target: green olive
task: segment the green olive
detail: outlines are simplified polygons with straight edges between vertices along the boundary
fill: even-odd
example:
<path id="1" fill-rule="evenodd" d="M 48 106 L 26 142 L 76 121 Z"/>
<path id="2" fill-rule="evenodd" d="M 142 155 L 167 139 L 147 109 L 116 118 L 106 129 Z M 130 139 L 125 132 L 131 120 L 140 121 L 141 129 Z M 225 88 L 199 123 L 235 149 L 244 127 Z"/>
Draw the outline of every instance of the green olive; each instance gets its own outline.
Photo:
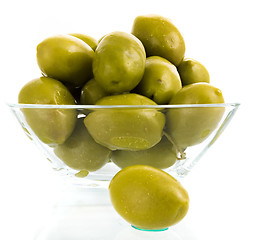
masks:
<path id="1" fill-rule="evenodd" d="M 75 110 L 71 109 L 57 109 L 23 108 L 22 110 L 25 116 L 27 122 L 31 128 L 41 141 L 45 143 L 50 145 L 61 144 L 70 136 L 75 126 L 77 114 Z M 18 97 L 18 102 L 25 104 L 43 104 L 66 105 L 74 105 L 75 101 L 71 94 L 65 86 L 59 81 L 51 78 L 46 77 L 42 77 L 33 80 L 27 83 L 21 90 Z"/>
<path id="2" fill-rule="evenodd" d="M 111 151 L 108 149 L 96 143 L 90 135 L 87 130 L 83 122 L 82 118 L 77 121 L 77 124 L 74 131 L 64 144 L 58 146 L 54 149 L 54 153 L 66 164 L 73 169 L 80 170 L 95 171 L 99 169 L 106 164 L 109 160 Z"/>
<path id="3" fill-rule="evenodd" d="M 110 198 L 113 206 L 118 213 L 129 223 L 138 228 L 147 230 L 154 230 L 163 229 L 173 225 L 182 220 L 187 213 L 189 208 L 189 197 L 187 192 L 181 184 L 177 180 L 167 173 L 159 169 L 149 166 L 141 165 L 127 167 L 118 172 L 111 181 L 109 187 Z"/>
<path id="4" fill-rule="evenodd" d="M 119 93 L 128 92 L 134 88 L 138 84 L 142 77 L 144 72 L 145 66 L 145 59 L 146 57 L 144 48 L 142 44 L 136 37 L 131 34 L 122 32 L 112 32 L 104 37 L 99 44 L 95 52 L 95 56 L 93 62 L 93 71 L 95 79 L 104 90 L 111 93 Z"/>
<path id="5" fill-rule="evenodd" d="M 98 44 L 98 41 L 92 37 L 88 35 L 79 33 L 71 33 L 73 34 L 68 34 L 70 35 L 78 38 L 83 41 L 87 44 L 95 51 L 96 48 Z"/>
<path id="6" fill-rule="evenodd" d="M 163 130 L 165 123 L 165 115 L 156 109 L 141 109 L 99 109 L 92 112 L 85 118 L 84 123 L 94 140 L 102 145 L 107 147 L 112 150 L 143 150 L 151 147 L 158 143 L 161 139 Z M 141 95 L 129 93 L 130 94 L 124 94 L 105 97 L 96 102 L 97 105 L 157 105 L 153 101 Z"/>
<path id="7" fill-rule="evenodd" d="M 123 168 L 134 165 L 147 165 L 155 167 L 161 169 L 165 169 L 173 165 L 176 161 L 176 152 L 173 148 L 173 146 L 169 140 L 164 136 L 163 136 L 162 140 L 157 144 L 151 148 L 150 148 L 146 150 L 137 151 L 133 151 L 117 150 L 112 152 L 112 157 L 111 159 L 118 167 Z"/>
<path id="8" fill-rule="evenodd" d="M 108 95 L 108 93 L 96 82 L 94 78 L 90 80 L 82 87 L 80 98 L 80 103 L 84 105 L 91 105 L 95 104 L 98 100 Z"/>
<path id="9" fill-rule="evenodd" d="M 210 82 L 210 78 L 208 70 L 199 62 L 193 59 L 185 58 L 180 64 L 178 67 L 178 71 L 180 75 L 182 83 L 183 86 L 194 83 L 201 82 L 205 82 L 209 83 Z"/>
<path id="10" fill-rule="evenodd" d="M 189 108 L 174 108 L 170 109 L 167 113 L 167 132 L 179 147 L 184 148 L 198 144 L 205 140 L 213 131 L 217 126 L 221 119 L 224 113 L 224 107 L 193 107 Z M 194 83 L 184 87 L 174 96 L 170 102 L 170 104 L 203 104 L 224 103 L 224 99 L 221 91 L 217 88 L 207 83 Z"/>
<path id="11" fill-rule="evenodd" d="M 136 92 L 154 100 L 158 104 L 168 104 L 170 100 L 182 87 L 180 77 L 176 67 L 167 60 L 161 57 L 157 56 L 151 56 L 146 59 L 146 65 L 144 74 L 142 79 L 136 88 Z"/>
<path id="12" fill-rule="evenodd" d="M 84 42 L 77 38 L 72 36 L 66 35 L 56 35 L 48 38 L 42 41 L 37 47 L 37 59 L 38 65 L 44 75 L 57 79 L 61 81 L 74 87 L 79 87 L 85 84 L 85 82 L 92 78 L 92 64 L 94 52 L 90 46 Z"/>
<path id="13" fill-rule="evenodd" d="M 170 19 L 157 15 L 149 14 L 151 15 L 142 15 L 135 18 L 132 29 L 132 34 L 136 36 L 139 40 L 140 39 L 144 46 L 147 54 L 147 56 L 160 56 L 168 60 L 175 65 L 178 66 L 183 59 L 185 54 L 185 43 L 183 38 L 181 34 L 174 24 L 172 23 Z"/>

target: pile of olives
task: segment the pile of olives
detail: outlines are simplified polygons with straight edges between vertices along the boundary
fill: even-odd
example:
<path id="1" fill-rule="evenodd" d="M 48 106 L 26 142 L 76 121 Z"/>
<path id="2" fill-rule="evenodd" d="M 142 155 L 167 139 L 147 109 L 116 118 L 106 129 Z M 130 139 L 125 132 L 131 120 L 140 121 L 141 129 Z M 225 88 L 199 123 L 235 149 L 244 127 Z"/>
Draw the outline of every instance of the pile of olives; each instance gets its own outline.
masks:
<path id="1" fill-rule="evenodd" d="M 170 108 L 165 105 L 224 103 L 222 92 L 210 84 L 210 77 L 206 68 L 199 62 L 193 59 L 185 57 L 185 42 L 180 32 L 169 19 L 158 15 L 143 15 L 135 18 L 132 27 L 131 33 L 116 31 L 105 35 L 98 41 L 90 36 L 83 34 L 71 34 L 51 36 L 37 45 L 37 60 L 42 76 L 27 83 L 21 90 L 18 97 L 19 103 L 28 104 L 83 105 L 136 105 L 140 108 L 84 108 L 80 110 L 73 108 L 26 108 L 22 110 L 28 124 L 42 142 L 52 147 L 56 156 L 72 169 L 78 170 L 78 176 L 84 176 L 103 167 L 107 163 L 112 162 L 122 169 L 110 184 L 110 190 L 114 205 L 118 212 L 131 223 L 144 228 L 159 228 L 173 224 L 181 220 L 187 212 L 188 206 L 188 195 L 179 183 L 161 170 L 168 168 L 181 158 L 188 147 L 196 145 L 205 140 L 217 126 L 224 113 L 224 109 L 216 107 L 208 108 Z M 137 210 L 143 214 L 136 216 L 126 215 L 128 210 L 133 214 L 133 209 L 137 203 L 136 196 L 130 199 L 126 194 L 126 189 L 135 189 L 134 193 L 139 195 L 145 208 Z M 165 194 L 174 202 L 170 205 L 164 202 L 166 209 L 159 201 Z M 151 196 L 151 201 L 146 197 L 142 200 L 142 196 L 149 195 L 154 187 L 161 195 Z M 173 187 L 170 193 L 160 187 L 166 182 Z M 128 199 L 121 207 L 118 199 L 123 200 Z M 146 180 L 150 184 L 142 186 Z M 142 215 L 142 219 L 133 221 Z M 132 179 L 136 180 L 132 187 Z M 125 181 L 129 177 L 130 181 Z M 151 211 L 152 215 L 147 215 Z"/>
<path id="2" fill-rule="evenodd" d="M 19 103 L 28 104 L 83 105 L 163 105 L 225 103 L 220 90 L 210 84 L 210 77 L 206 68 L 198 61 L 185 57 L 185 42 L 180 32 L 169 19 L 158 15 L 144 15 L 135 17 L 131 33 L 116 31 L 105 35 L 98 41 L 90 36 L 83 34 L 71 34 L 51 36 L 37 45 L 37 62 L 43 76 L 29 82 L 21 89 L 18 99 Z M 223 114 L 223 108 L 204 109 L 196 108 L 189 109 L 177 108 L 165 110 L 161 108 L 146 109 L 103 109 L 84 111 L 84 118 L 74 109 L 22 109 L 26 119 L 31 128 L 42 142 L 54 148 L 54 152 L 67 166 L 80 171 L 96 171 L 111 161 L 121 168 L 138 164 L 144 164 L 163 169 L 172 166 L 178 158 L 178 153 L 183 154 L 184 149 L 202 142 L 215 129 Z"/>

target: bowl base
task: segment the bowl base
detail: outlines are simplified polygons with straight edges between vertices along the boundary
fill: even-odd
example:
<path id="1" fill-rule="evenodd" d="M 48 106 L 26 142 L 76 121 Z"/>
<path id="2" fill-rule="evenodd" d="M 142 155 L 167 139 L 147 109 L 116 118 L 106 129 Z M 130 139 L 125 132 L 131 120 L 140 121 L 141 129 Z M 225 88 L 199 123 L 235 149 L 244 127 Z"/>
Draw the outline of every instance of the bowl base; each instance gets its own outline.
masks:
<path id="1" fill-rule="evenodd" d="M 136 229 L 141 231 L 152 232 L 160 232 L 168 230 L 168 226 L 167 228 L 157 229 L 144 229 L 136 227 L 132 225 L 131 226 Z"/>
<path id="2" fill-rule="evenodd" d="M 95 240 L 103 239 L 106 240 L 141 240 L 145 239 L 150 240 L 189 240 L 181 237 L 179 231 L 177 234 L 176 229 L 170 228 L 164 231 L 145 231 L 139 230 L 133 227 L 119 216 L 115 211 L 111 205 L 104 205 L 94 206 L 64 206 L 56 208 L 54 213 L 43 228 L 42 227 L 34 239 L 35 240 L 86 240 L 84 239 Z"/>
<path id="3" fill-rule="evenodd" d="M 94 240 L 102 239 L 107 240 L 141 240 L 145 239 L 150 240 L 188 240 L 190 239 L 179 236 L 188 230 L 183 227 L 183 222 L 178 224 L 182 230 L 177 229 L 177 226 L 173 226 L 169 228 L 156 230 L 146 230 L 137 228 L 132 226 L 121 217 L 114 209 L 110 202 L 108 191 L 106 188 L 96 188 L 98 189 L 69 186 L 60 196 L 58 201 L 54 204 L 50 215 L 46 220 L 43 226 L 40 227 L 34 240 L 83 240 L 87 239 Z"/>

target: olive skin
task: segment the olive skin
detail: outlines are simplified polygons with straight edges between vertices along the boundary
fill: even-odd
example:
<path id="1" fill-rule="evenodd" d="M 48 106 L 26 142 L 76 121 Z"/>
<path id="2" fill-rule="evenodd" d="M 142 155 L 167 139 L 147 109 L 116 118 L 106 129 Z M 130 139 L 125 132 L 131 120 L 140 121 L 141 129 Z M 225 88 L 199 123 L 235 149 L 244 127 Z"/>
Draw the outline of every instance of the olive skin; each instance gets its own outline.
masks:
<path id="1" fill-rule="evenodd" d="M 81 40 L 73 36 L 67 35 L 58 35 L 47 38 L 37 45 L 37 59 L 38 65 L 44 75 L 58 80 L 73 87 L 81 87 L 86 82 L 92 78 L 92 63 L 94 55 L 94 52 L 90 46 Z"/>
<path id="2" fill-rule="evenodd" d="M 187 192 L 181 184 L 174 178 L 167 173 L 154 167 L 143 165 L 136 165 L 127 167 L 118 172 L 111 181 L 109 187 L 109 191 L 111 202 L 116 211 L 129 223 L 138 228 L 148 230 L 159 230 L 173 225 L 182 220 L 187 213 L 189 208 L 189 197 Z"/>
<path id="3" fill-rule="evenodd" d="M 51 145 L 62 144 L 71 134 L 74 128 L 76 123 L 76 119 L 77 115 L 76 110 L 70 109 L 54 109 L 24 108 L 22 110 L 27 122 L 31 128 L 41 141 L 47 144 Z M 18 98 L 18 102 L 24 104 L 43 104 L 66 105 L 74 105 L 75 101 L 73 97 L 66 87 L 59 81 L 51 78 L 46 77 L 42 77 L 33 80 L 27 83 L 20 91 Z"/>
<path id="4" fill-rule="evenodd" d="M 190 108 L 179 108 L 169 109 L 167 113 L 166 120 L 166 131 L 174 141 L 179 147 L 184 148 L 198 144 L 205 140 L 213 131 L 217 126 L 221 119 L 224 113 L 224 107 L 215 107 L 201 108 L 194 107 Z M 174 96 L 170 102 L 170 104 L 203 104 L 224 103 L 224 99 L 221 91 L 217 88 L 207 83 L 194 83 L 184 87 Z"/>
<path id="5" fill-rule="evenodd" d="M 152 56 L 147 58 L 146 57 L 146 62 L 145 71 L 142 79 L 138 85 L 135 90 L 136 92 L 154 100 L 158 104 L 168 104 L 170 100 L 182 87 L 182 85 L 179 74 L 176 67 L 167 60 L 161 57 L 157 56 Z"/>
<path id="6" fill-rule="evenodd" d="M 92 37 L 88 35 L 79 33 L 70 33 L 72 34 L 68 34 L 75 37 L 83 41 L 87 44 L 95 51 L 96 48 L 98 44 L 98 41 Z"/>
<path id="7" fill-rule="evenodd" d="M 97 47 L 95 52 L 95 56 L 93 62 L 93 70 L 94 78 L 103 89 L 108 92 L 117 94 L 131 91 L 140 81 L 143 75 L 145 67 L 145 61 L 146 57 L 145 50 L 142 44 L 136 37 L 131 34 L 123 32 L 113 32 L 106 35 L 100 42 Z"/>
<path id="8" fill-rule="evenodd" d="M 72 168 L 78 170 L 86 170 L 91 172 L 99 169 L 106 164 L 109 160 L 111 152 L 110 150 L 96 143 L 90 135 L 87 130 L 83 122 L 82 118 L 78 120 L 76 126 L 71 136 L 66 140 L 64 144 L 59 145 L 54 149 L 54 153 L 67 165 Z"/>
<path id="9" fill-rule="evenodd" d="M 147 149 L 158 143 L 161 139 L 163 132 L 162 133 L 165 123 L 165 115 L 156 109 L 96 109 L 95 111 L 88 114 L 85 119 L 84 122 L 89 132 L 96 142 L 113 150 L 129 150 L 134 151 Z M 124 94 L 105 97 L 96 102 L 97 105 L 157 105 L 153 101 L 141 95 L 129 93 L 130 94 Z"/>
<path id="10" fill-rule="evenodd" d="M 204 65 L 203 65 L 199 62 L 193 59 L 187 58 L 185 58 L 180 64 L 178 67 L 178 72 L 179 72 L 182 83 L 183 86 L 188 85 L 193 83 L 202 82 L 210 83 L 210 78 L 208 70 L 206 69 Z"/>
<path id="11" fill-rule="evenodd" d="M 171 21 L 171 20 L 162 16 L 151 14 L 147 15 L 142 15 L 135 18 L 132 28 L 132 34 L 136 36 L 143 44 L 145 48 L 147 56 L 160 56 L 170 61 L 174 65 L 178 66 L 183 59 L 185 54 L 185 43 L 183 37 L 179 31 L 176 27 Z"/>
<path id="12" fill-rule="evenodd" d="M 163 136 L 161 141 L 153 147 L 146 150 L 136 151 L 131 151 L 117 150 L 112 152 L 112 159 L 111 157 L 112 162 L 116 164 L 118 167 L 123 168 L 134 165 L 147 165 L 161 169 L 165 169 L 173 165 L 176 161 L 176 152 L 173 148 L 173 146 L 165 136 Z"/>
<path id="13" fill-rule="evenodd" d="M 83 87 L 81 91 L 80 98 L 80 103 L 84 105 L 91 105 L 96 104 L 97 101 L 102 98 L 108 95 L 108 93 L 96 82 L 94 78 L 90 80 L 83 86 Z"/>

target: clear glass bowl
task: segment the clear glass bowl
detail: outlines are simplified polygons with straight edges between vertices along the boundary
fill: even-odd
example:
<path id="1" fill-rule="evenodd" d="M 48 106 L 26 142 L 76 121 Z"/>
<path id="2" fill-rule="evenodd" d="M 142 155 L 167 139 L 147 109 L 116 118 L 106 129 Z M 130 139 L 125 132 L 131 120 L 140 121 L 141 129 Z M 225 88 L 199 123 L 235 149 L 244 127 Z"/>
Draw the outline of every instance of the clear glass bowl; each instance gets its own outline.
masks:
<path id="1" fill-rule="evenodd" d="M 154 233 L 138 230 L 132 227 L 114 211 L 111 204 L 108 191 L 109 182 L 119 170 L 127 165 L 148 164 L 160 168 L 180 180 L 188 174 L 207 150 L 212 146 L 232 119 L 240 104 L 236 103 L 220 104 L 166 105 L 137 106 L 133 105 L 117 105 L 113 106 L 87 105 L 49 105 L 27 104 L 8 104 L 26 134 L 45 155 L 52 167 L 63 179 L 58 199 L 54 203 L 53 212 L 49 219 L 36 236 L 36 240 L 65 239 L 70 235 L 73 240 L 86 239 L 124 239 L 129 236 L 138 239 L 181 239 L 176 233 L 176 227 Z M 94 164 L 100 159 L 100 164 Z"/>
<path id="2" fill-rule="evenodd" d="M 234 115 L 240 104 L 236 103 L 228 103 L 224 104 L 203 104 L 181 105 L 153 105 L 149 106 L 127 105 L 104 106 L 94 105 L 49 105 L 27 104 L 8 104 L 26 134 L 37 146 L 45 155 L 51 164 L 52 168 L 62 176 L 79 184 L 89 186 L 99 186 L 109 182 L 112 178 L 124 165 L 135 164 L 147 164 L 157 166 L 177 178 L 183 178 L 188 174 L 203 155 L 212 145 L 217 139 L 226 127 Z M 71 164 L 80 152 L 76 151 L 76 147 L 71 144 L 67 147 L 74 148 L 74 155 L 69 148 L 68 157 L 64 162 L 60 154 L 56 154 L 56 150 L 60 144 L 50 144 L 42 141 L 42 130 L 51 134 L 61 134 L 65 129 L 67 122 L 62 123 L 66 113 L 72 113 L 76 115 L 77 121 L 86 122 L 87 129 L 96 142 L 106 148 L 111 148 L 108 161 L 105 162 L 101 168 L 90 171 L 80 166 L 74 168 L 73 164 Z M 91 150 L 85 152 L 86 156 L 81 156 L 80 160 L 84 158 L 91 162 L 90 154 L 92 156 L 100 152 Z M 85 142 L 86 147 L 90 144 Z M 67 154 L 65 151 L 62 155 Z"/>

